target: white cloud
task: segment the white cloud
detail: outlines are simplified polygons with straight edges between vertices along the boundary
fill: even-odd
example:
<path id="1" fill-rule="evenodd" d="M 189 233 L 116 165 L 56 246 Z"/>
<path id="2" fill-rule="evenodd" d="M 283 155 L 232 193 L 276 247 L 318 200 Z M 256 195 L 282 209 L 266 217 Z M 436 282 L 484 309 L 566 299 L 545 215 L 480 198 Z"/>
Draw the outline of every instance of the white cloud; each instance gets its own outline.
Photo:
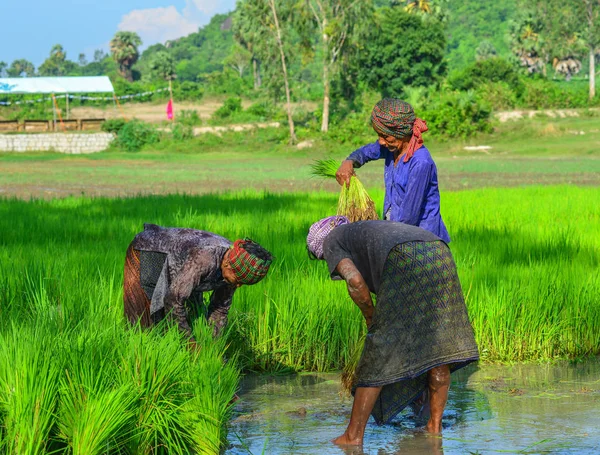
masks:
<path id="1" fill-rule="evenodd" d="M 137 32 L 141 37 L 145 47 L 158 42 L 164 42 L 184 36 L 196 31 L 201 26 L 207 24 L 213 15 L 233 10 L 235 5 L 235 0 L 186 0 L 186 4 L 181 13 L 175 6 L 133 10 L 122 17 L 118 30 Z"/>
<path id="2" fill-rule="evenodd" d="M 203 13 L 210 15 L 216 12 L 220 5 L 221 7 L 224 2 L 217 0 L 186 0 L 186 10 L 194 8 Z"/>
<path id="3" fill-rule="evenodd" d="M 182 14 L 173 6 L 155 8 L 134 10 L 123 16 L 118 26 L 118 30 L 125 31 L 133 31 L 139 34 L 145 46 L 159 42 L 163 43 L 170 40 L 196 32 L 199 26 L 199 22 Z"/>

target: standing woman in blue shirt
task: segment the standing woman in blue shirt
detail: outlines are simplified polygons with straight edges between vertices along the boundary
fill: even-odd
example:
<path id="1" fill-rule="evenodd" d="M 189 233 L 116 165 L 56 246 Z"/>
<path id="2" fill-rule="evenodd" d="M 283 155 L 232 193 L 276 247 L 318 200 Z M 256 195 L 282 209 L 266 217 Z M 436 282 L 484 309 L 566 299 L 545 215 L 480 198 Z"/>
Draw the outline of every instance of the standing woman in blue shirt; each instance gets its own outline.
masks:
<path id="1" fill-rule="evenodd" d="M 379 138 L 376 142 L 364 146 L 349 155 L 336 172 L 336 180 L 342 185 L 349 182 L 355 170 L 370 161 L 385 159 L 384 178 L 386 190 L 384 204 L 384 219 L 417 226 L 429 231 L 441 238 L 444 242 L 449 243 L 450 239 L 440 213 L 440 199 L 436 166 L 428 150 L 423 144 L 422 133 L 428 130 L 425 121 L 416 117 L 411 105 L 398 99 L 384 98 L 374 107 L 371 117 L 371 124 Z"/>

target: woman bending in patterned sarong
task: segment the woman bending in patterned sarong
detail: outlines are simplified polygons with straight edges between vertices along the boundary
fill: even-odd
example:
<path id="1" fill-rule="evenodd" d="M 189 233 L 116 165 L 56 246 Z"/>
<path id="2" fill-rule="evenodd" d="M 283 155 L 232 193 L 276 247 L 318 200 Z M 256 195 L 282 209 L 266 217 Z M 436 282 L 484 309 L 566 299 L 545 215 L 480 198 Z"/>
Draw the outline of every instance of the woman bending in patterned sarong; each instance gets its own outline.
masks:
<path id="1" fill-rule="evenodd" d="M 146 223 L 142 232 L 136 235 L 127 250 L 124 273 L 124 314 L 131 324 L 140 323 L 142 327 L 148 327 L 168 316 L 176 320 L 180 329 L 190 338 L 190 344 L 195 345 L 191 327 L 192 319 L 202 312 L 203 292 L 212 291 L 210 303 L 206 312 L 208 323 L 213 325 L 213 333 L 216 337 L 226 324 L 234 292 L 239 286 L 255 284 L 265 277 L 272 261 L 272 255 L 258 244 L 248 239 L 232 241 L 210 232 L 181 228 L 166 228 Z"/>
<path id="2" fill-rule="evenodd" d="M 309 253 L 319 259 L 325 259 L 332 279 L 342 279 L 346 281 L 348 292 L 364 316 L 368 329 L 364 347 L 356 372 L 353 388 L 354 400 L 350 421 L 345 433 L 332 442 L 342 445 L 361 445 L 368 417 L 372 414 L 377 424 L 387 423 L 406 407 L 428 391 L 430 416 L 425 428 L 431 433 L 440 433 L 442 429 L 442 415 L 447 399 L 450 382 L 450 373 L 478 359 L 478 352 L 452 255 L 447 245 L 437 236 L 423 229 L 401 223 L 385 221 L 362 221 L 349 224 L 347 218 L 338 216 L 324 219 L 311 226 L 307 239 Z M 376 306 L 374 306 L 371 293 L 376 295 Z"/>

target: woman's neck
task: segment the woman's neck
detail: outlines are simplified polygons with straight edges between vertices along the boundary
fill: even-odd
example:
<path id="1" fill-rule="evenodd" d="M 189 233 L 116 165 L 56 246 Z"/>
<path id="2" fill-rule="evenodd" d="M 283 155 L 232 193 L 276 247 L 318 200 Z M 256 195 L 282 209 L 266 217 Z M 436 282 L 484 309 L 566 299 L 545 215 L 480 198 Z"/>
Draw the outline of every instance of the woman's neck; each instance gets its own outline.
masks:
<path id="1" fill-rule="evenodd" d="M 402 142 L 401 147 L 398 148 L 394 153 L 394 164 L 396 165 L 400 157 L 404 155 L 408 149 L 409 145 L 409 141 L 405 142 Z"/>

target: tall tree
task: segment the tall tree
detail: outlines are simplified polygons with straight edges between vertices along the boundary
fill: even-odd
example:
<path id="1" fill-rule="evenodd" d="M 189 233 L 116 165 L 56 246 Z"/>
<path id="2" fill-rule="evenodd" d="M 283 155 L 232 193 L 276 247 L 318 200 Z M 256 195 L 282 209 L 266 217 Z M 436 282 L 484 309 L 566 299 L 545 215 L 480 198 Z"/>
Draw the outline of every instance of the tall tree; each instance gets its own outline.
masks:
<path id="1" fill-rule="evenodd" d="M 142 45 L 141 38 L 135 32 L 123 31 L 118 31 L 110 42 L 110 49 L 114 60 L 118 65 L 119 71 L 123 77 L 130 81 L 133 81 L 132 68 L 139 58 L 139 54 L 138 47 Z"/>
<path id="2" fill-rule="evenodd" d="M 545 28 L 544 21 L 541 16 L 541 12 L 536 12 L 534 7 L 529 8 L 525 6 L 519 9 L 519 13 L 514 19 L 510 21 L 508 34 L 511 45 L 511 51 L 518 64 L 526 70 L 528 74 L 541 73 L 545 73 L 546 64 L 548 63 L 550 52 L 548 48 L 548 41 L 543 34 Z"/>
<path id="3" fill-rule="evenodd" d="M 93 59 L 94 62 L 98 63 L 105 59 L 107 55 L 106 54 L 104 50 L 100 49 L 96 49 L 94 52 Z"/>
<path id="4" fill-rule="evenodd" d="M 35 75 L 35 69 L 34 65 L 30 62 L 24 59 L 19 59 L 12 62 L 10 66 L 7 70 L 8 77 L 20 77 L 22 76 L 31 77 Z"/>
<path id="5" fill-rule="evenodd" d="M 84 53 L 80 53 L 78 57 L 78 62 L 80 66 L 86 66 L 88 63 L 86 56 Z"/>
<path id="6" fill-rule="evenodd" d="M 42 76 L 62 76 L 66 75 L 73 65 L 72 62 L 67 62 L 67 55 L 62 45 L 56 43 L 51 49 L 49 57 L 42 63 L 38 69 L 38 73 Z"/>
<path id="7" fill-rule="evenodd" d="M 7 69 L 8 65 L 6 62 L 2 61 L 0 61 L 0 77 L 4 77 L 6 69 Z"/>
<path id="8" fill-rule="evenodd" d="M 152 59 L 150 63 L 150 70 L 153 76 L 160 79 L 167 81 L 171 81 L 176 79 L 175 64 L 175 60 L 168 52 L 163 50 L 158 52 L 152 56 Z"/>
<path id="9" fill-rule="evenodd" d="M 255 32 L 245 35 L 245 39 L 252 39 L 252 50 L 268 68 L 275 81 L 282 83 L 286 99 L 286 108 L 290 133 L 290 143 L 296 143 L 295 127 L 292 114 L 290 78 L 288 70 L 289 64 L 289 44 L 292 26 L 291 16 L 293 9 L 293 0 L 243 0 L 238 2 L 237 9 L 241 10 L 238 17 L 242 16 L 245 22 L 243 27 L 252 27 Z M 271 83 L 270 86 L 273 91 L 278 84 Z"/>
<path id="10" fill-rule="evenodd" d="M 285 53 L 282 36 L 282 28 L 279 21 L 278 10 L 278 5 L 275 0 L 268 0 L 268 2 L 272 15 L 273 32 L 275 36 L 281 59 L 287 104 L 286 105 L 290 134 L 290 143 L 294 143 L 298 141 L 295 134 L 294 123 L 292 113 L 291 98 L 287 66 Z"/>
<path id="11" fill-rule="evenodd" d="M 260 64 L 260 60 L 258 56 L 257 49 L 260 45 L 262 29 L 253 26 L 252 6 L 247 2 L 243 2 L 239 4 L 234 13 L 232 27 L 235 40 L 240 46 L 248 51 L 252 65 L 254 86 L 254 90 L 258 90 L 262 86 L 262 81 Z"/>
<path id="12" fill-rule="evenodd" d="M 359 79 L 384 96 L 403 96 L 405 87 L 429 86 L 439 82 L 446 73 L 445 53 L 446 45 L 444 25 L 433 18 L 416 17 L 406 11 L 401 7 L 390 7 L 377 10 L 373 21 L 364 40 L 365 45 L 357 57 L 357 63 Z M 401 31 L 397 33 L 388 33 L 389 29 Z"/>
<path id="13" fill-rule="evenodd" d="M 229 55 L 224 59 L 223 63 L 231 68 L 239 74 L 242 79 L 245 69 L 250 65 L 252 56 L 248 50 L 238 44 L 234 44 L 231 48 Z"/>
<path id="14" fill-rule="evenodd" d="M 348 44 L 356 26 L 362 21 L 368 20 L 373 10 L 372 0 L 306 0 L 306 6 L 313 21 L 319 31 L 320 41 L 323 57 L 323 66 L 322 73 L 324 94 L 323 99 L 323 110 L 321 131 L 327 132 L 329 125 L 331 80 L 336 77 L 339 69 L 338 62 L 348 48 Z"/>
<path id="15" fill-rule="evenodd" d="M 595 58 L 600 50 L 600 0 L 530 0 L 526 2 L 530 7 L 531 14 L 541 26 L 540 35 L 549 51 L 549 55 L 552 60 L 565 62 L 586 56 L 589 58 L 589 99 L 595 98 Z"/>
<path id="16" fill-rule="evenodd" d="M 596 93 L 595 86 L 595 78 L 596 74 L 595 63 L 595 56 L 600 53 L 600 27 L 599 23 L 600 19 L 600 0 L 583 0 L 585 11 L 586 20 L 585 22 L 583 38 L 588 48 L 589 64 L 589 95 L 590 99 L 594 98 Z"/>

